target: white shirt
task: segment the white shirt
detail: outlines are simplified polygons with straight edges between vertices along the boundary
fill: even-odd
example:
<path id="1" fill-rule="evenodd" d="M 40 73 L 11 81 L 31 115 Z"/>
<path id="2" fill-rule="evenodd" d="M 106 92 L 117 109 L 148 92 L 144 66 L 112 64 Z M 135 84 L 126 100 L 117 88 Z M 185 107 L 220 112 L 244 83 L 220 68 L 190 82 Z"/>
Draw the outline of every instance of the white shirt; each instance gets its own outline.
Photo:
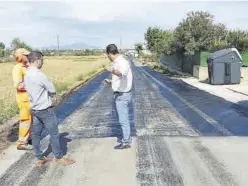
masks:
<path id="1" fill-rule="evenodd" d="M 118 56 L 113 62 L 113 69 L 116 70 L 117 70 L 123 75 L 120 77 L 113 74 L 112 75 L 112 90 L 115 92 L 126 92 L 130 91 L 132 87 L 132 83 L 133 79 L 131 68 L 129 62 L 121 56 Z"/>

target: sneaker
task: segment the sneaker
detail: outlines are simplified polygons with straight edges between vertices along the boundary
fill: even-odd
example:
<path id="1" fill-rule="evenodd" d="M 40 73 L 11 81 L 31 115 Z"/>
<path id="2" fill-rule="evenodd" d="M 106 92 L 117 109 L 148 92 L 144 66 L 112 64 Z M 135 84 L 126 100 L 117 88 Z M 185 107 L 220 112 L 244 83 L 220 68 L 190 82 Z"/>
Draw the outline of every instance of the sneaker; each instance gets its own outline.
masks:
<path id="1" fill-rule="evenodd" d="M 129 144 L 122 144 L 115 146 L 114 149 L 118 149 L 119 150 L 131 148 L 131 145 Z"/>
<path id="2" fill-rule="evenodd" d="M 36 163 L 37 167 L 41 167 L 47 163 L 52 161 L 52 159 L 48 159 L 47 157 L 42 157 L 41 159 L 37 160 L 37 165 Z"/>
<path id="3" fill-rule="evenodd" d="M 63 157 L 59 159 L 56 159 L 56 163 L 64 165 L 69 165 L 75 163 L 75 161 L 71 159 L 64 157 Z"/>
<path id="4" fill-rule="evenodd" d="M 32 150 L 33 148 L 33 146 L 29 144 L 22 144 L 17 146 L 17 150 Z"/>

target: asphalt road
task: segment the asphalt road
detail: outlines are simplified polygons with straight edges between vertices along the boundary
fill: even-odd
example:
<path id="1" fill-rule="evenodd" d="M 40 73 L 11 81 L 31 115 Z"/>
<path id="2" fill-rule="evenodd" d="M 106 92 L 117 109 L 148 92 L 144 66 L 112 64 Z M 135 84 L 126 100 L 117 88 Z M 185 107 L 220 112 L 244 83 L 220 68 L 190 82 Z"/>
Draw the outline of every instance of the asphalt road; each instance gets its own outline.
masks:
<path id="1" fill-rule="evenodd" d="M 116 116 L 112 108 L 112 94 L 110 86 L 102 84 L 103 79 L 109 76 L 105 73 L 101 74 L 62 103 L 56 109 L 60 124 L 61 142 L 64 151 L 77 162 L 70 166 L 59 166 L 54 163 L 50 163 L 42 168 L 35 167 L 35 159 L 31 153 L 17 152 L 13 146 L 0 155 L 0 186 L 7 186 L 19 185 L 24 186 L 76 186 L 80 185 L 87 186 L 133 186 L 137 185 L 148 186 L 180 186 L 184 185 L 193 186 L 225 186 L 248 185 L 248 149 L 248 142 L 247 138 L 248 132 L 248 120 L 247 109 L 238 104 L 234 104 L 225 100 L 190 86 L 179 80 L 165 76 L 146 67 L 138 66 L 133 66 L 134 81 L 133 98 L 130 114 L 130 119 L 132 124 L 133 148 L 122 151 L 114 150 L 116 138 L 120 133 L 120 129 L 117 124 Z M 48 144 L 48 137 L 45 137 L 42 142 L 44 150 Z M 47 148 L 47 154 L 51 153 L 51 148 Z"/>

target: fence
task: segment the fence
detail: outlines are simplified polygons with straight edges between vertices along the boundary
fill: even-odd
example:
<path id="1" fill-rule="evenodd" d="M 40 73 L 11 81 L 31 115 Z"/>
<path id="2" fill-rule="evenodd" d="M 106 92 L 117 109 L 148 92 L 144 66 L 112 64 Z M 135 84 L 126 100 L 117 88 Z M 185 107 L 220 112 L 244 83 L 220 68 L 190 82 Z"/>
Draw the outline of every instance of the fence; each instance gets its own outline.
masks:
<path id="1" fill-rule="evenodd" d="M 198 52 L 196 53 L 192 56 L 185 56 L 179 53 L 174 54 L 169 56 L 167 55 L 161 54 L 160 57 L 160 62 L 164 65 L 165 65 L 169 68 L 175 70 L 188 73 L 193 74 L 194 65 L 197 65 L 205 67 L 207 66 L 207 57 L 211 55 L 212 53 L 213 52 L 208 52 L 204 51 L 206 52 Z M 248 65 L 248 51 L 241 53 L 243 60 L 243 65 Z"/>
<path id="2" fill-rule="evenodd" d="M 179 71 L 188 73 L 193 74 L 193 69 L 194 65 L 201 65 L 201 53 L 199 52 L 192 56 L 187 56 L 187 57 L 179 53 L 174 54 L 169 56 L 167 55 L 161 54 L 160 58 L 160 62 L 164 65 L 171 69 Z"/>

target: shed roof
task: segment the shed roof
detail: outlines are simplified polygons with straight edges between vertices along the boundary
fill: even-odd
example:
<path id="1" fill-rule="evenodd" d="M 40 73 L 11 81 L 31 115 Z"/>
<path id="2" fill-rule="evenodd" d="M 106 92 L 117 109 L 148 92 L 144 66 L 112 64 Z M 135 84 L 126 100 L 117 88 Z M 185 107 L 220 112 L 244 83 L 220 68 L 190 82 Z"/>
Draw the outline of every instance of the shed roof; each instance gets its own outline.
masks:
<path id="1" fill-rule="evenodd" d="M 236 48 L 227 48 L 229 49 L 224 49 L 214 52 L 210 57 L 211 59 L 215 59 L 221 57 L 222 57 L 229 54 L 233 52 L 235 52 L 242 62 L 242 57 Z"/>

